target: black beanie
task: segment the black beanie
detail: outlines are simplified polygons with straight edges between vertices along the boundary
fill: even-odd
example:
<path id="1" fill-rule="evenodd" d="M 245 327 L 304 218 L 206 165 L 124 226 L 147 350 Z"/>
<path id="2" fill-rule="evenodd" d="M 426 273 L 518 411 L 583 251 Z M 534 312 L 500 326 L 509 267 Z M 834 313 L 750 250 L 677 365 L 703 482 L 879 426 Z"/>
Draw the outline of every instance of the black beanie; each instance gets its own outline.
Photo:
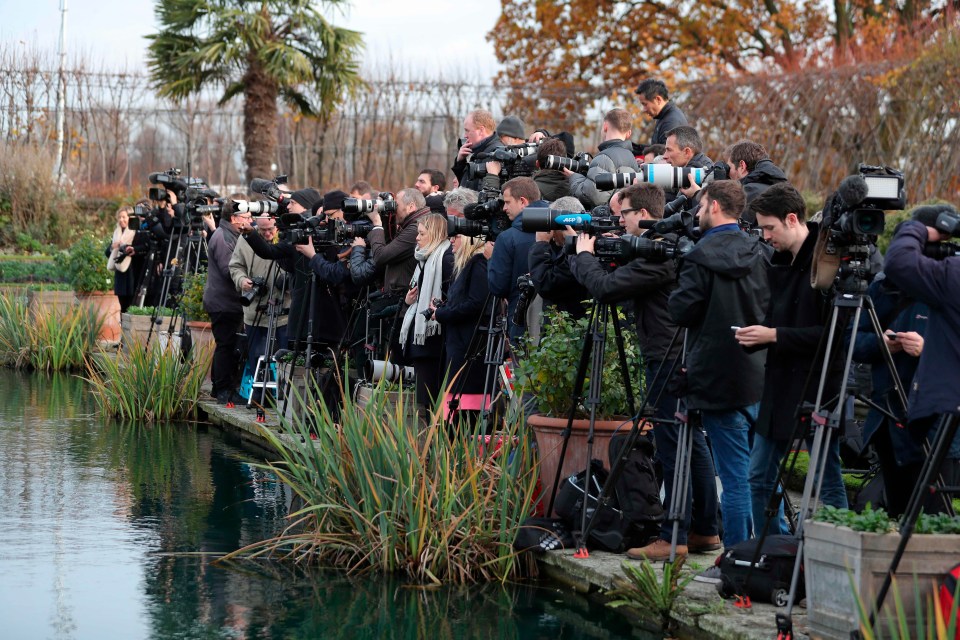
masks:
<path id="1" fill-rule="evenodd" d="M 342 190 L 333 190 L 323 195 L 322 211 L 338 210 L 343 209 L 344 201 L 350 196 Z"/>
<path id="2" fill-rule="evenodd" d="M 311 188 L 306 188 L 293 192 L 290 196 L 291 199 L 301 205 L 307 210 L 311 210 L 315 204 L 321 200 L 321 195 L 318 190 Z"/>

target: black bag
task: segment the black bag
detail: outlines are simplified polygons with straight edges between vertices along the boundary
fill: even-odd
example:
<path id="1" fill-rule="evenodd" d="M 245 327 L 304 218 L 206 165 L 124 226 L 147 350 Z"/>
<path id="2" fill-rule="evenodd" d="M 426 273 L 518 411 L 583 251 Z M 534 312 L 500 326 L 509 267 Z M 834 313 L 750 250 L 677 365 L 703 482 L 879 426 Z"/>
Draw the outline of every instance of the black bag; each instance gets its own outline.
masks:
<path id="1" fill-rule="evenodd" d="M 769 602 L 779 607 L 786 606 L 798 548 L 798 539 L 792 535 L 769 535 L 764 540 L 761 552 L 754 568 L 750 572 L 750 565 L 760 540 L 756 538 L 744 541 L 727 550 L 718 558 L 716 563 L 721 572 L 721 581 L 716 587 L 722 597 L 727 598 L 743 593 L 758 602 Z M 802 564 L 801 563 L 796 603 L 805 597 L 805 587 Z M 749 584 L 745 584 L 749 572 Z"/>
<path id="2" fill-rule="evenodd" d="M 542 518 L 532 517 L 522 522 L 513 545 L 517 551 L 532 551 L 537 553 L 564 548 L 572 548 L 575 543 L 573 536 L 562 520 L 554 518 Z"/>
<path id="3" fill-rule="evenodd" d="M 657 476 L 654 463 L 655 447 L 649 434 L 643 434 L 637 438 L 632 451 L 628 452 L 615 487 L 618 505 L 633 528 L 628 536 L 636 540 L 656 537 L 665 515 L 660 498 L 660 482 Z M 611 437 L 609 448 L 609 458 L 612 462 L 618 459 L 629 437 L 629 432 Z"/>

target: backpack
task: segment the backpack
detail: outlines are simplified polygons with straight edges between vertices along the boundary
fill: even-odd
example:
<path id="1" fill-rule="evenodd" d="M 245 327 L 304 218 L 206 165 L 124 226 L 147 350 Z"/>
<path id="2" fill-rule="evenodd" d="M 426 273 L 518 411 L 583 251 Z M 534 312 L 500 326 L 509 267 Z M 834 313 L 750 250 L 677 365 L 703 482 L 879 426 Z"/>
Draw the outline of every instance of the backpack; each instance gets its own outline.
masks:
<path id="1" fill-rule="evenodd" d="M 542 553 L 547 551 L 565 548 L 571 548 L 576 544 L 573 535 L 562 520 L 555 518 L 531 517 L 522 522 L 519 529 L 513 545 L 518 552 L 527 551 Z"/>

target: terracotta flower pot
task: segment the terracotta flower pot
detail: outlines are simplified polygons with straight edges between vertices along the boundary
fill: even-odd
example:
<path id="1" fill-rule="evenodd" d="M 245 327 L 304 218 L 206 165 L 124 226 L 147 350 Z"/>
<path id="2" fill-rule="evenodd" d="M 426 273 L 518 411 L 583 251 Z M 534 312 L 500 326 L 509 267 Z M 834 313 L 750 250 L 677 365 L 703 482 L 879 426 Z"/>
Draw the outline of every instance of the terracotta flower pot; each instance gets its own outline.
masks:
<path id="1" fill-rule="evenodd" d="M 527 424 L 534 432 L 536 436 L 540 467 L 540 476 L 543 488 L 544 509 L 548 507 L 563 445 L 563 433 L 567 423 L 566 418 L 556 418 L 535 414 L 527 417 Z M 587 440 L 589 425 L 589 419 L 576 419 L 573 423 L 569 442 L 562 466 L 561 479 L 585 469 L 587 465 Z M 611 468 L 608 454 L 610 439 L 617 433 L 627 433 L 633 424 L 628 417 L 609 420 L 596 420 L 595 425 L 592 457 L 603 461 L 605 468 Z"/>
<path id="2" fill-rule="evenodd" d="M 77 295 L 72 291 L 51 290 L 29 291 L 28 298 L 30 308 L 34 314 L 39 314 L 53 312 L 65 312 L 74 307 L 77 303 Z"/>
<path id="3" fill-rule="evenodd" d="M 214 339 L 212 332 L 212 323 L 208 321 L 187 321 L 187 325 L 190 329 L 191 336 L 194 352 L 194 356 L 198 357 L 201 353 L 206 352 L 212 353 L 215 346 Z M 210 369 L 208 368 L 205 375 L 205 382 L 210 382 Z"/>
<path id="4" fill-rule="evenodd" d="M 115 294 L 106 292 L 94 292 L 76 295 L 81 304 L 87 305 L 95 310 L 102 323 L 98 338 L 99 342 L 115 343 L 119 342 L 121 337 L 121 313 L 119 300 Z"/>

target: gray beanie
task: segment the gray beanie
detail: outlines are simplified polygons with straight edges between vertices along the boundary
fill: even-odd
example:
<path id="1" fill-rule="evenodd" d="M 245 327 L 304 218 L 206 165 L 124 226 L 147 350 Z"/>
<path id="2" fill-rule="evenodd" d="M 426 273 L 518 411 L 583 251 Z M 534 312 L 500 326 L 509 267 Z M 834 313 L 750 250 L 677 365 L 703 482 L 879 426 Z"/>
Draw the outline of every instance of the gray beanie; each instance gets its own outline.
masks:
<path id="1" fill-rule="evenodd" d="M 498 136 L 508 136 L 522 139 L 526 139 L 526 135 L 524 129 L 524 124 L 522 120 L 515 116 L 506 116 L 501 121 L 497 127 L 496 132 Z"/>

